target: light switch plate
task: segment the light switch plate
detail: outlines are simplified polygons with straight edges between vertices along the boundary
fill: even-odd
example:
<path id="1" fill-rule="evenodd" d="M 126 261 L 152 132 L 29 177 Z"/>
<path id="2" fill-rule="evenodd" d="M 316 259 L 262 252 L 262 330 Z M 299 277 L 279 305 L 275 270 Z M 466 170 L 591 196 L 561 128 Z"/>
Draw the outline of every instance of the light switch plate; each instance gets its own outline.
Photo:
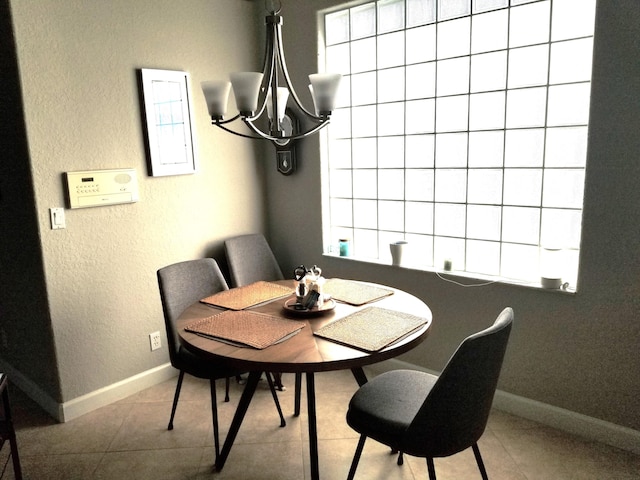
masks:
<path id="1" fill-rule="evenodd" d="M 49 208 L 50 213 L 51 229 L 55 230 L 56 229 L 66 229 L 66 221 L 65 217 L 64 208 L 55 207 L 57 208 Z"/>

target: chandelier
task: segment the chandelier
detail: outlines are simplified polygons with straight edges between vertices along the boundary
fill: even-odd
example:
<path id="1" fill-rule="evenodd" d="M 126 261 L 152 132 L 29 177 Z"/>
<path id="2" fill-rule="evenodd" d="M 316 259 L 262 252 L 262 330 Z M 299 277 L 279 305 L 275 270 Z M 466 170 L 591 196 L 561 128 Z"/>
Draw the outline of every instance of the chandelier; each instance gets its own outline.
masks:
<path id="1" fill-rule="evenodd" d="M 311 111 L 303 106 L 292 85 L 286 64 L 282 38 L 283 17 L 279 15 L 282 3 L 269 2 L 265 1 L 265 9 L 268 13 L 265 19 L 266 29 L 266 42 L 263 72 L 238 72 L 230 74 L 230 81 L 203 81 L 201 85 L 206 101 L 212 124 L 232 134 L 247 138 L 271 140 L 278 147 L 285 146 L 293 140 L 304 138 L 317 132 L 329 123 L 338 86 L 341 78 L 341 74 L 317 73 L 309 75 L 310 83 L 309 87 L 315 108 Z M 293 114 L 288 112 L 287 104 L 290 97 L 297 107 L 296 112 L 303 115 L 306 119 L 305 124 L 311 125 L 307 130 L 300 132 L 297 127 L 297 121 L 292 121 Z M 229 94 L 232 88 L 239 113 L 231 118 L 225 119 Z M 239 119 L 251 130 L 248 134 L 232 129 L 227 125 Z M 269 125 L 268 131 L 260 130 L 259 125 Z M 259 121 L 266 115 L 268 121 Z"/>

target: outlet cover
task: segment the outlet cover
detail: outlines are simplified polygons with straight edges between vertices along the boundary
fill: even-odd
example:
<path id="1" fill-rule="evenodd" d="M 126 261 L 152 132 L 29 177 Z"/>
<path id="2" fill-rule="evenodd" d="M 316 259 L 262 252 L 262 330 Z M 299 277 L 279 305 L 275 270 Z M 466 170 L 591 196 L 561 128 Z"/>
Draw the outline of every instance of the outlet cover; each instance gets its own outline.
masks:
<path id="1" fill-rule="evenodd" d="M 149 334 L 150 345 L 151 351 L 157 350 L 157 349 L 161 348 L 161 340 L 160 333 L 161 332 L 157 331 Z"/>

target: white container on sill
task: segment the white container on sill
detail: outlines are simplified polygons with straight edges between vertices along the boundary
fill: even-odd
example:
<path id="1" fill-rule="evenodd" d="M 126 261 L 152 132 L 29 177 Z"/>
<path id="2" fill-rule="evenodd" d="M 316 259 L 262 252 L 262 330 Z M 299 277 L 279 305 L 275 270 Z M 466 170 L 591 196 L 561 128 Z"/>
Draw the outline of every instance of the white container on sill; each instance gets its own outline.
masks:
<path id="1" fill-rule="evenodd" d="M 390 248 L 392 259 L 392 265 L 397 266 L 401 266 L 408 246 L 408 242 L 403 240 L 403 241 L 394 242 L 390 244 Z"/>
<path id="2" fill-rule="evenodd" d="M 550 247 L 545 247 L 541 249 L 540 256 L 540 278 L 541 286 L 546 289 L 559 289 L 562 285 L 562 273 L 564 269 L 564 254 L 562 248 Z"/>

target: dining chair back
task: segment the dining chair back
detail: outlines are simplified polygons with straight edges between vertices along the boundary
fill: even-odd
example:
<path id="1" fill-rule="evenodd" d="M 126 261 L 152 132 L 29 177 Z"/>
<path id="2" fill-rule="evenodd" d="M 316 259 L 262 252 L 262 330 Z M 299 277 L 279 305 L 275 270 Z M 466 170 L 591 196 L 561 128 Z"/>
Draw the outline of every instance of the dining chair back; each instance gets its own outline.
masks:
<path id="1" fill-rule="evenodd" d="M 166 327 L 169 354 L 172 365 L 179 370 L 185 359 L 185 350 L 180 346 L 176 325 L 177 320 L 184 310 L 192 304 L 217 292 L 228 290 L 228 286 L 215 260 L 211 258 L 206 258 L 176 263 L 158 270 L 158 280 Z"/>
<path id="2" fill-rule="evenodd" d="M 260 233 L 237 236 L 228 239 L 224 241 L 226 257 L 229 265 L 230 280 L 233 287 L 243 286 L 258 281 L 270 281 L 283 280 L 284 278 L 282 271 L 265 237 Z"/>
<path id="3" fill-rule="evenodd" d="M 254 233 L 228 238 L 224 243 L 226 256 L 229 268 L 230 280 L 233 287 L 244 286 L 259 281 L 275 281 L 285 279 L 282 271 L 264 235 L 260 233 Z M 273 372 L 276 387 L 281 391 L 285 390 L 282 381 L 282 374 Z M 296 386 L 300 383 L 301 375 L 296 374 Z M 296 387 L 296 400 L 298 397 L 299 387 Z"/>
<path id="4" fill-rule="evenodd" d="M 392 371 L 381 375 L 361 387 L 352 398 L 347 415 L 347 423 L 362 435 L 360 439 L 348 478 L 353 479 L 366 437 L 370 437 L 398 451 L 414 456 L 426 458 L 430 480 L 436 480 L 433 458 L 450 456 L 468 448 L 472 447 L 482 478 L 486 480 L 487 476 L 477 443 L 485 430 L 508 342 L 513 321 L 513 310 L 508 307 L 501 312 L 492 326 L 466 338 L 451 357 L 440 376 L 417 371 L 403 370 Z"/>

